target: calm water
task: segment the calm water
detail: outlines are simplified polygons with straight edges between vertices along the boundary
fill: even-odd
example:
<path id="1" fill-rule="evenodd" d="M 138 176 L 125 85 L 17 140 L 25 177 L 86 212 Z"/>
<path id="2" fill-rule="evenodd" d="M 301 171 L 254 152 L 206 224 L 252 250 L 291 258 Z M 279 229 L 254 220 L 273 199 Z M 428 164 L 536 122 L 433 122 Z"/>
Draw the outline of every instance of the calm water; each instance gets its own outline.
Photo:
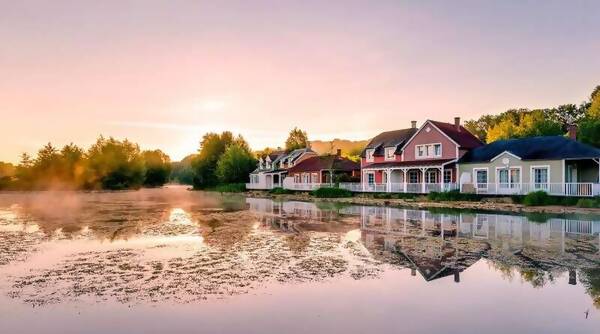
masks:
<path id="1" fill-rule="evenodd" d="M 192 192 L 179 187 L 123 193 L 0 193 L 0 333 L 434 333 L 599 333 L 600 325 L 600 219 L 592 217 L 546 217 L 457 212 L 436 212 L 360 206 L 340 206 L 324 203 L 285 202 Z"/>

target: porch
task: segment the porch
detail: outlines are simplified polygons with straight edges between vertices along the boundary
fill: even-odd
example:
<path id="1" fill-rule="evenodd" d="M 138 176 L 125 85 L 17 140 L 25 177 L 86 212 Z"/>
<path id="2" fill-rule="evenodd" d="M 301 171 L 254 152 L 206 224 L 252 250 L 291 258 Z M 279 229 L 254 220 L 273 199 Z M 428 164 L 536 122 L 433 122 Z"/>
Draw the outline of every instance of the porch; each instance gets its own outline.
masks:
<path id="1" fill-rule="evenodd" d="M 246 189 L 255 190 L 269 190 L 274 188 L 283 187 L 283 180 L 287 171 L 278 171 L 276 172 L 263 172 L 255 174 L 250 174 L 250 183 L 246 183 Z"/>
<path id="2" fill-rule="evenodd" d="M 455 190 L 459 188 L 456 179 L 456 166 L 452 160 L 444 160 L 440 161 L 432 160 L 434 161 L 412 162 L 400 162 L 385 164 L 381 164 L 381 168 L 371 165 L 363 168 L 362 175 L 362 183 L 340 183 L 340 188 L 346 189 L 355 192 L 376 192 L 399 193 L 420 193 L 441 192 Z"/>

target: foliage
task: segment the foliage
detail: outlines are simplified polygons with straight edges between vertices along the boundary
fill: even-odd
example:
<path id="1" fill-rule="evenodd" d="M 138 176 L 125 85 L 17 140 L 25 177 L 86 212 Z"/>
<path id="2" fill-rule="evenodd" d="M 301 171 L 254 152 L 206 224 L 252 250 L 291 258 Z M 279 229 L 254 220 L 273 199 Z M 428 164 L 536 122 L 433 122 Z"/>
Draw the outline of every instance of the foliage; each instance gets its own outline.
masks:
<path id="1" fill-rule="evenodd" d="M 584 268 L 580 270 L 579 279 L 582 284 L 586 289 L 587 293 L 592 297 L 594 305 L 600 309 L 600 268 Z"/>
<path id="2" fill-rule="evenodd" d="M 504 114 L 500 116 L 500 121 L 491 127 L 488 131 L 486 139 L 489 142 L 506 139 L 530 137 L 535 136 L 561 135 L 564 133 L 561 124 L 550 118 L 547 112 L 540 110 L 520 110 L 515 113 Z"/>
<path id="3" fill-rule="evenodd" d="M 345 189 L 337 188 L 324 187 L 315 190 L 311 192 L 311 195 L 318 198 L 335 198 L 352 197 L 353 195 L 351 191 Z"/>
<path id="4" fill-rule="evenodd" d="M 600 197 L 595 197 L 597 198 L 582 198 L 577 201 L 576 206 L 582 208 L 600 208 Z"/>
<path id="5" fill-rule="evenodd" d="M 475 195 L 477 194 L 462 193 L 458 190 L 451 190 L 453 191 L 441 192 L 432 192 L 427 195 L 428 200 L 433 201 L 477 201 L 481 200 L 481 196 Z"/>
<path id="6" fill-rule="evenodd" d="M 101 136 L 93 146 L 88 150 L 87 159 L 87 167 L 86 188 L 98 188 L 114 190 L 131 189 L 139 188 L 143 185 L 145 176 L 145 170 L 144 161 L 138 145 L 131 142 L 126 139 L 122 141 L 112 138 L 106 139 Z"/>
<path id="7" fill-rule="evenodd" d="M 553 201 L 546 191 L 537 191 L 536 192 L 532 192 L 526 195 L 523 199 L 523 204 L 527 206 L 538 206 L 549 205 L 553 204 Z"/>
<path id="8" fill-rule="evenodd" d="M 171 167 L 170 181 L 176 183 L 189 185 L 193 185 L 194 171 L 192 167 L 192 162 L 195 158 L 197 156 L 193 154 L 187 156 L 179 162 L 172 162 Z"/>
<path id="9" fill-rule="evenodd" d="M 299 128 L 295 127 L 295 128 L 291 130 L 285 143 L 285 147 L 288 152 L 295 150 L 295 149 L 306 148 L 310 146 L 309 144 L 308 137 L 306 132 L 299 129 Z"/>
<path id="10" fill-rule="evenodd" d="M 218 185 L 213 188 L 210 189 L 210 190 L 223 193 L 238 193 L 245 192 L 246 188 L 245 183 L 230 183 L 228 184 L 222 184 Z"/>
<path id="11" fill-rule="evenodd" d="M 578 133 L 578 140 L 584 143 L 592 145 L 596 147 L 600 147 L 600 117 L 593 117 L 589 116 L 580 122 Z"/>
<path id="12" fill-rule="evenodd" d="M 591 95 L 590 98 L 590 103 L 589 107 L 587 111 L 587 115 L 592 118 L 599 119 L 600 119 L 600 85 L 598 85 L 594 90 Z"/>
<path id="13" fill-rule="evenodd" d="M 245 182 L 248 180 L 248 176 L 256 167 L 257 161 L 247 147 L 241 146 L 236 142 L 228 147 L 219 159 L 217 163 L 216 174 L 221 183 L 236 183 Z"/>
<path id="14" fill-rule="evenodd" d="M 295 192 L 293 191 L 288 189 L 280 188 L 282 187 L 277 187 L 272 189 L 268 192 L 271 194 L 281 195 L 286 194 L 291 194 Z"/>
<path id="15" fill-rule="evenodd" d="M 60 150 L 49 143 L 40 149 L 34 159 L 27 154 L 22 154 L 20 163 L 14 170 L 14 175 L 8 186 L 12 189 L 28 190 L 33 189 L 132 189 L 141 187 L 148 180 L 148 185 L 160 185 L 165 182 L 170 169 L 169 158 L 160 151 L 150 151 L 141 153 L 138 145 L 126 140 L 120 141 L 113 138 L 105 138 L 101 136 L 87 151 L 73 144 L 66 145 Z M 166 175 L 163 171 L 161 179 L 153 171 L 154 167 L 167 168 Z M 148 169 L 152 173 L 147 173 Z"/>
<path id="16" fill-rule="evenodd" d="M 144 186 L 155 187 L 161 186 L 168 182 L 172 167 L 171 165 L 170 158 L 164 153 L 160 150 L 153 150 L 151 151 L 146 151 L 142 152 L 142 157 L 144 161 L 146 170 L 144 181 Z"/>
<path id="17" fill-rule="evenodd" d="M 201 189 L 216 185 L 218 182 L 216 175 L 216 168 L 219 158 L 225 151 L 227 147 L 233 143 L 233 137 L 232 133 L 227 131 L 220 134 L 212 133 L 208 133 L 204 135 L 200 145 L 200 149 L 199 153 L 193 161 L 191 166 L 194 170 L 194 175 L 193 184 L 195 189 Z"/>

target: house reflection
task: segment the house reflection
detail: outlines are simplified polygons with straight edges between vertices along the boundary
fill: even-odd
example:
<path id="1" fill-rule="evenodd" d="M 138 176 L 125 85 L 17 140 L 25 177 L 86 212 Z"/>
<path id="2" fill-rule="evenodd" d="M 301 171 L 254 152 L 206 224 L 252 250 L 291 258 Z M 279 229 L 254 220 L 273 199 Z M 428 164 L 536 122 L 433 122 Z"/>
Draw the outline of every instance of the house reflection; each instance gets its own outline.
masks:
<path id="1" fill-rule="evenodd" d="M 568 273 L 568 284 L 577 284 L 577 270 L 597 267 L 600 260 L 600 221 L 559 218 L 551 218 L 541 222 L 532 220 L 526 216 L 485 213 L 439 213 L 423 210 L 365 206 L 320 206 L 311 202 L 275 202 L 269 199 L 247 199 L 250 210 L 259 213 L 264 225 L 286 232 L 298 233 L 302 230 L 309 230 L 329 232 L 346 232 L 356 225 L 339 224 L 340 220 L 359 224 L 361 232 L 361 242 L 374 258 L 411 269 L 413 275 L 420 274 L 427 282 L 451 276 L 456 283 L 460 282 L 462 273 L 481 259 L 487 259 L 497 270 L 509 272 L 515 270 L 527 281 L 536 286 L 542 285 L 563 273 Z"/>

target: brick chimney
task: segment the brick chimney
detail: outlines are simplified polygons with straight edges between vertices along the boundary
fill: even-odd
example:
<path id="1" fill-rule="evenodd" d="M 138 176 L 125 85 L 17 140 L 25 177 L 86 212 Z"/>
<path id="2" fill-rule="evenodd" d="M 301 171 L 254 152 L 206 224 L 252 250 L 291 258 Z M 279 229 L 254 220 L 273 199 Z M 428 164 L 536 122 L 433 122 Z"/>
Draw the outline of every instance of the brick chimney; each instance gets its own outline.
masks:
<path id="1" fill-rule="evenodd" d="M 568 126 L 568 137 L 573 140 L 577 140 L 577 126 L 573 124 L 572 124 Z"/>
<path id="2" fill-rule="evenodd" d="M 341 149 L 337 149 L 336 154 L 339 158 L 340 157 L 342 153 L 342 150 Z"/>
<path id="3" fill-rule="evenodd" d="M 460 125 L 461 121 L 460 117 L 455 117 L 454 120 L 454 124 L 456 128 L 456 130 L 460 131 Z"/>
<path id="4" fill-rule="evenodd" d="M 417 124 L 417 121 L 411 121 L 411 128 L 415 129 Z"/>

